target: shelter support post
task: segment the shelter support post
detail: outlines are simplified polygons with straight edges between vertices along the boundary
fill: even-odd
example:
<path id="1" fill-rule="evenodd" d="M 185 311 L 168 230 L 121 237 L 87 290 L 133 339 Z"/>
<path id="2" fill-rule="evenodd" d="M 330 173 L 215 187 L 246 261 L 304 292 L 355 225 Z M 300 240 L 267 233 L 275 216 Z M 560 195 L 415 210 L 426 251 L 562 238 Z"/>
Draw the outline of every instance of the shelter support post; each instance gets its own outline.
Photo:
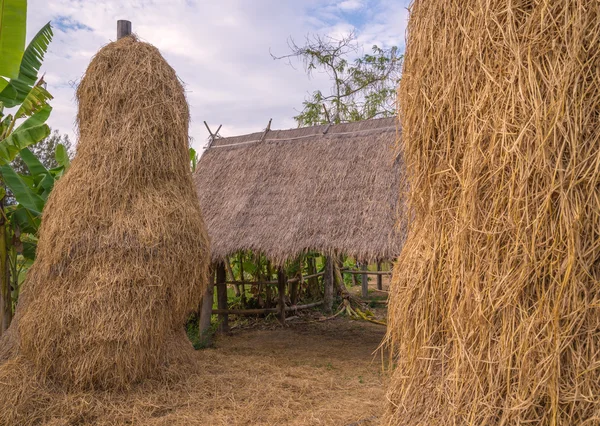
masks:
<path id="1" fill-rule="evenodd" d="M 324 309 L 325 313 L 330 314 L 332 313 L 333 304 L 334 282 L 335 277 L 334 274 L 334 266 L 333 264 L 334 260 L 332 256 L 326 256 L 325 259 L 324 289 Z"/>
<path id="2" fill-rule="evenodd" d="M 290 303 L 295 306 L 298 301 L 298 296 L 300 283 L 303 282 L 302 275 L 302 271 L 300 267 L 300 271 L 297 280 L 291 281 L 290 284 Z"/>
<path id="3" fill-rule="evenodd" d="M 214 266 L 211 270 L 210 282 L 203 296 L 201 307 L 199 322 L 199 340 L 206 346 L 210 345 L 211 335 L 210 337 L 211 318 L 214 296 L 215 269 Z"/>
<path id="4" fill-rule="evenodd" d="M 278 291 L 278 311 L 279 321 L 283 324 L 285 324 L 285 291 L 287 282 L 285 274 L 282 267 L 278 267 L 277 271 Z"/>
<path id="5" fill-rule="evenodd" d="M 216 272 L 217 290 L 217 304 L 219 310 L 227 310 L 228 307 L 227 300 L 226 269 L 223 261 L 218 263 Z M 219 324 L 218 331 L 221 333 L 226 333 L 229 331 L 228 320 L 228 314 L 219 314 Z"/>
<path id="6" fill-rule="evenodd" d="M 361 287 L 362 292 L 361 294 L 363 299 L 366 299 L 368 296 L 368 275 L 363 273 L 361 276 L 362 278 L 362 289 Z M 367 271 L 368 264 L 366 263 L 365 263 L 361 265 L 361 270 L 363 271 Z"/>
<path id="7" fill-rule="evenodd" d="M 383 287 L 382 282 L 383 276 L 381 275 L 377 275 L 377 289 L 379 290 L 383 290 Z M 377 263 L 377 271 L 380 272 L 381 270 L 381 263 L 379 260 Z"/>

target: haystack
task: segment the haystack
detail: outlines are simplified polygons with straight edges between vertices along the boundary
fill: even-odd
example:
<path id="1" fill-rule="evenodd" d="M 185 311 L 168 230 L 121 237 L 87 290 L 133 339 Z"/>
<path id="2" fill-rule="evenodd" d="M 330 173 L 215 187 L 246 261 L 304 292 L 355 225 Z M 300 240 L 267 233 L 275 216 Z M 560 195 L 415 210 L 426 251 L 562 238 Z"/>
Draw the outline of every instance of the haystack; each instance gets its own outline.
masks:
<path id="1" fill-rule="evenodd" d="M 159 378 L 164 370 L 192 349 L 183 332 L 186 315 L 197 306 L 208 281 L 208 240 L 190 171 L 188 151 L 188 109 L 182 86 L 174 71 L 153 46 L 128 37 L 103 47 L 93 59 L 77 90 L 79 137 L 76 156 L 68 173 L 56 184 L 44 211 L 36 260 L 27 277 L 15 320 L 0 346 L 5 347 L 3 358 L 15 358 L 0 366 L 0 377 L 16 379 L 3 381 L 2 386 L 14 386 L 1 394 L 44 394 L 34 389 L 41 381 L 54 388 L 70 391 L 115 390 L 124 389 L 147 378 Z M 14 417 L 16 408 L 0 404 L 0 425 L 9 421 L 24 423 L 32 420 L 34 413 L 21 413 L 26 417 Z M 29 390 L 22 389 L 29 382 Z"/>
<path id="2" fill-rule="evenodd" d="M 397 264 L 391 290 L 388 339 L 395 349 L 397 367 L 391 385 L 385 423 L 406 425 L 519 424 L 563 425 L 600 423 L 600 94 L 600 3 L 586 0 L 520 1 L 515 2 L 467 0 L 443 2 L 415 0 L 411 6 L 406 55 L 399 99 L 412 221 L 405 246 Z"/>

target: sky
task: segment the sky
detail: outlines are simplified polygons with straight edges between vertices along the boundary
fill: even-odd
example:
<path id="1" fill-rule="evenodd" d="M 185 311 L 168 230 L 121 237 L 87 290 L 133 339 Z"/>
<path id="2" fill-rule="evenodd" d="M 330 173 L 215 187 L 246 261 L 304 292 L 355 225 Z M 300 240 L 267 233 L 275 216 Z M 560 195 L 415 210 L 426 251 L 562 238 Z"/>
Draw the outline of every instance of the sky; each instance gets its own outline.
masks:
<path id="1" fill-rule="evenodd" d="M 137 37 L 156 46 L 184 82 L 191 115 L 190 133 L 193 147 L 201 151 L 209 135 L 203 123 L 207 122 L 213 131 L 221 124 L 221 136 L 231 136 L 262 131 L 272 117 L 272 130 L 297 127 L 293 118 L 301 109 L 303 100 L 314 90 L 328 91 L 330 86 L 326 75 L 317 73 L 308 79 L 301 62 L 274 61 L 270 54 L 283 55 L 289 53 L 288 41 L 291 36 L 299 45 L 308 34 L 339 36 L 354 30 L 360 43 L 368 50 L 374 44 L 384 48 L 396 46 L 403 50 L 409 0 L 92 0 L 28 0 L 28 40 L 48 21 L 52 21 L 54 36 L 42 67 L 48 89 L 54 96 L 52 113 L 48 122 L 51 127 L 67 134 L 76 142 L 76 114 L 75 89 L 92 57 L 104 45 L 116 39 L 116 22 L 120 19 L 130 20 Z"/>

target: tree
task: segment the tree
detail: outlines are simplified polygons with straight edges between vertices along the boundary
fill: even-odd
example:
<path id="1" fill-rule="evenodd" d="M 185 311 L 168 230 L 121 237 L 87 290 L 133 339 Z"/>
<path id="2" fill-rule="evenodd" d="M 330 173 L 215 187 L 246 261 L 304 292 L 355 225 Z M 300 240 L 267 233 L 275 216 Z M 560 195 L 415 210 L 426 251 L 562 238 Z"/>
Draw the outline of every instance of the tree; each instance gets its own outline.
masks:
<path id="1" fill-rule="evenodd" d="M 56 152 L 59 145 L 62 145 L 68 157 L 72 159 L 73 152 L 72 148 L 72 144 L 68 135 L 66 134 L 61 134 L 58 130 L 54 129 L 50 135 L 41 141 L 29 147 L 29 149 L 33 155 L 37 158 L 46 169 L 53 169 L 61 166 L 57 160 Z M 21 174 L 26 175 L 30 174 L 29 170 L 20 155 L 12 162 L 12 166 L 15 171 Z"/>
<path id="2" fill-rule="evenodd" d="M 340 38 L 318 35 L 307 36 L 303 46 L 298 46 L 291 38 L 288 44 L 292 53 L 282 56 L 271 55 L 275 60 L 287 59 L 292 66 L 291 59 L 301 59 L 307 74 L 310 78 L 315 71 L 325 73 L 331 78 L 332 86 L 328 95 L 319 90 L 313 92 L 303 103 L 303 110 L 294 118 L 300 127 L 331 123 L 336 124 L 364 120 L 379 117 L 388 117 L 396 114 L 396 92 L 400 77 L 402 57 L 395 46 L 386 50 L 374 45 L 369 53 L 361 54 L 362 46 L 358 43 L 355 33 L 354 32 Z"/>

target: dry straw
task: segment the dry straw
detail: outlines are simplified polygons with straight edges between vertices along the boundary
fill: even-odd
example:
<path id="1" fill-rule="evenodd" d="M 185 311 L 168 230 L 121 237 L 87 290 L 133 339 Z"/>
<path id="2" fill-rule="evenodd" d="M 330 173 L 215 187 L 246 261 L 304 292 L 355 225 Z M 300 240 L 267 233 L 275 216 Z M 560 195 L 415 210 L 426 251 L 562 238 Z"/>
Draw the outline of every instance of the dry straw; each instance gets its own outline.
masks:
<path id="1" fill-rule="evenodd" d="M 103 47 L 93 59 L 77 90 L 79 106 L 78 120 L 80 135 L 76 157 L 69 171 L 56 185 L 48 201 L 42 223 L 36 262 L 29 272 L 16 318 L 9 332 L 0 343 L 0 360 L 17 357 L 0 367 L 2 394 L 35 396 L 38 384 L 43 382 L 67 390 L 122 389 L 149 377 L 159 377 L 164 366 L 179 359 L 192 349 L 183 332 L 183 324 L 189 311 L 197 306 L 206 285 L 209 257 L 207 236 L 189 169 L 188 142 L 188 108 L 181 83 L 156 48 L 129 37 Z M 18 417 L 12 404 L 0 397 L 0 424 L 30 422 L 35 410 L 25 410 L 24 417 Z"/>
<path id="2" fill-rule="evenodd" d="M 396 268 L 391 290 L 388 341 L 393 345 L 398 363 L 389 392 L 386 424 L 421 425 L 532 425 L 600 424 L 600 2 L 588 0 L 516 1 L 486 0 L 414 1 L 411 8 L 404 72 L 399 94 L 404 154 L 411 191 L 408 195 L 413 222 Z"/>
<path id="3" fill-rule="evenodd" d="M 391 159 L 397 132 L 397 117 L 328 126 L 324 125 L 290 130 L 276 130 L 234 137 L 216 139 L 202 157 L 194 176 L 211 243 L 211 254 L 215 262 L 240 250 L 252 250 L 261 252 L 279 264 L 308 250 L 316 250 L 324 253 L 338 251 L 362 260 L 394 259 L 400 252 L 405 231 L 394 227 L 397 210 L 401 208 L 398 185 L 403 168 L 401 161 Z"/>

